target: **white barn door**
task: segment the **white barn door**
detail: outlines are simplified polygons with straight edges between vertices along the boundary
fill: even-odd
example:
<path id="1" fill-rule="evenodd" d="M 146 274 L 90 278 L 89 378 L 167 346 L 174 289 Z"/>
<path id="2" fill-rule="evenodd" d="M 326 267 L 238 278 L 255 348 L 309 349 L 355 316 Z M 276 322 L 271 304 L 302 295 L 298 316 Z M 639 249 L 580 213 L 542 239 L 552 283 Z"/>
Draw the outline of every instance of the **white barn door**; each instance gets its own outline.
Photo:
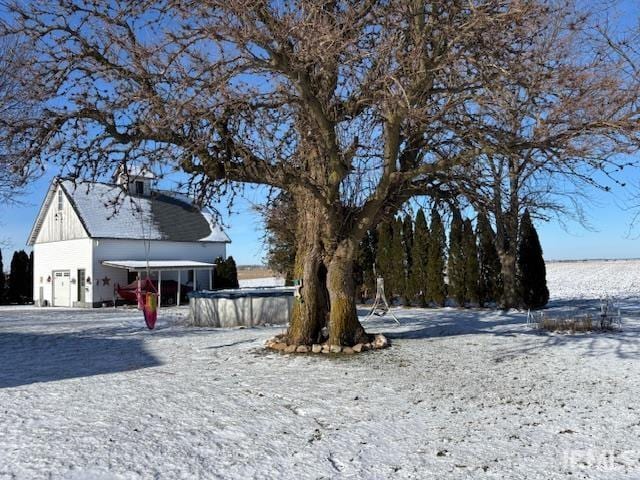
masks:
<path id="1" fill-rule="evenodd" d="M 61 306 L 70 307 L 70 271 L 55 271 L 53 277 L 53 306 Z"/>

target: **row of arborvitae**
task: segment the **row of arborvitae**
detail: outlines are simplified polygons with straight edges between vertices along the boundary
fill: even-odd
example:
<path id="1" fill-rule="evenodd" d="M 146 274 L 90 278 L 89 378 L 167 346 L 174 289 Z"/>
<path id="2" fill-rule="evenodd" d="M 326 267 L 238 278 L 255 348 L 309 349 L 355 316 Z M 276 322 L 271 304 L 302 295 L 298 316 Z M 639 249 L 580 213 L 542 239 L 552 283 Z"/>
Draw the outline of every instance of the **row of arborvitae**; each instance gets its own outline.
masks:
<path id="1" fill-rule="evenodd" d="M 0 253 L 0 304 L 23 304 L 33 302 L 33 252 L 29 256 L 24 250 L 14 252 L 11 262 L 9 275 L 5 275 L 1 250 Z"/>
<path id="2" fill-rule="evenodd" d="M 437 209 L 432 209 L 429 225 L 424 212 L 421 208 L 413 219 L 409 215 L 381 224 L 376 231 L 370 231 L 360 245 L 360 253 L 356 274 L 363 300 L 375 296 L 375 275 L 385 278 L 385 289 L 388 297 L 402 300 L 405 305 L 433 306 L 444 306 L 448 299 L 460 306 L 500 304 L 502 293 L 501 264 L 496 247 L 496 236 L 487 217 L 481 214 L 477 218 L 475 229 L 471 219 L 464 219 L 457 209 L 452 209 L 448 245 L 441 217 Z M 547 304 L 549 295 L 546 285 L 546 270 L 539 239 L 527 211 L 521 219 L 520 233 L 518 241 L 518 274 L 520 303 L 523 308 L 540 308 Z"/>
<path id="3" fill-rule="evenodd" d="M 361 343 L 357 344 L 352 347 L 347 346 L 331 345 L 327 343 L 315 344 L 311 346 L 305 345 L 301 345 L 287 344 L 287 339 L 285 334 L 281 334 L 269 339 L 265 344 L 266 348 L 283 353 L 301 353 L 324 354 L 351 354 L 362 353 L 371 350 L 383 349 L 390 346 L 389 340 L 384 335 L 378 334 L 374 335 L 372 341 L 367 343 Z"/>

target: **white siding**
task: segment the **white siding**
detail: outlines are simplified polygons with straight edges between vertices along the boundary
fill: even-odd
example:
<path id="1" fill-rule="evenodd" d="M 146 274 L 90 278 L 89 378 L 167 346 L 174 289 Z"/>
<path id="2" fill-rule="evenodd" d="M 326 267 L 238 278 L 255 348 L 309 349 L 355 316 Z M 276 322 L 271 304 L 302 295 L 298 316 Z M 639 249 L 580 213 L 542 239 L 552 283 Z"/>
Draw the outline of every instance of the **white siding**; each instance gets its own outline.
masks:
<path id="1" fill-rule="evenodd" d="M 105 260 L 146 260 L 145 249 L 145 242 L 141 240 L 101 239 L 93 239 L 94 260 L 93 264 L 94 280 L 93 284 L 94 302 L 108 301 L 112 300 L 114 287 L 116 283 L 124 286 L 127 282 L 127 270 L 103 266 L 101 262 Z M 226 243 L 150 241 L 149 260 L 188 260 L 212 263 L 219 256 L 226 258 Z M 209 287 L 208 271 L 199 271 L 196 280 L 197 289 Z M 178 272 L 164 272 L 162 279 L 167 280 L 178 280 Z M 182 283 L 187 284 L 187 270 L 182 275 Z M 109 279 L 109 284 L 105 285 L 104 279 Z M 157 276 L 152 272 L 154 278 Z"/>
<path id="2" fill-rule="evenodd" d="M 88 238 L 87 233 L 63 190 L 58 186 L 55 192 L 53 199 L 46 214 L 37 237 L 35 243 L 53 242 L 57 241 L 84 238 Z M 62 191 L 62 209 L 59 211 L 58 196 L 60 191 Z"/>
<path id="3" fill-rule="evenodd" d="M 44 300 L 51 306 L 53 299 L 52 290 L 54 271 L 69 271 L 72 282 L 70 292 L 71 305 L 78 301 L 77 274 L 79 269 L 84 269 L 86 275 L 91 280 L 85 291 L 85 303 L 96 304 L 113 301 L 115 284 L 125 285 L 127 281 L 127 270 L 105 267 L 100 263 L 104 260 L 145 260 L 145 242 L 141 240 L 113 239 L 90 239 L 63 190 L 62 209 L 58 204 L 58 190 L 56 190 L 34 245 L 34 297 L 35 301 Z M 188 260 L 212 263 L 219 256 L 226 257 L 226 244 L 221 242 L 185 242 L 151 241 L 150 260 Z M 208 271 L 199 271 L 196 278 L 197 288 L 208 288 L 209 283 Z M 164 272 L 163 279 L 178 279 L 177 273 Z M 182 283 L 187 283 L 188 271 L 182 273 Z"/>
<path id="4" fill-rule="evenodd" d="M 93 278 L 92 265 L 92 241 L 88 239 L 76 239 L 59 242 L 37 243 L 33 246 L 34 256 L 34 301 L 47 300 L 48 304 L 52 305 L 52 298 L 53 272 L 69 270 L 72 283 L 71 290 L 71 305 L 78 300 L 77 284 L 78 280 L 77 273 L 79 269 L 84 269 L 87 276 Z M 86 302 L 91 302 L 93 288 L 88 284 L 86 294 Z M 42 298 L 40 293 L 42 289 Z"/>

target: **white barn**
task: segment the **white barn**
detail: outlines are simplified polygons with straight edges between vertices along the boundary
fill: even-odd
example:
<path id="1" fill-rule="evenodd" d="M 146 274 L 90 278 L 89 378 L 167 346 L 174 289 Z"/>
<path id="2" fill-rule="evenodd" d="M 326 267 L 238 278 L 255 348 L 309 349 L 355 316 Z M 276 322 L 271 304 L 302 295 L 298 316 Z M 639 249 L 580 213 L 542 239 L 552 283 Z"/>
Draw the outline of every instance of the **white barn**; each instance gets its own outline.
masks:
<path id="1" fill-rule="evenodd" d="M 154 175 L 145 170 L 135 173 L 117 174 L 113 184 L 56 179 L 52 182 L 27 241 L 34 251 L 34 300 L 37 306 L 91 307 L 114 303 L 116 285 L 124 286 L 134 281 L 139 272 L 146 272 L 148 259 L 152 277 L 158 282 L 172 280 L 195 289 L 211 287 L 213 263 L 217 257 L 226 258 L 226 246 L 230 240 L 207 209 L 198 208 L 186 197 L 154 189 Z"/>

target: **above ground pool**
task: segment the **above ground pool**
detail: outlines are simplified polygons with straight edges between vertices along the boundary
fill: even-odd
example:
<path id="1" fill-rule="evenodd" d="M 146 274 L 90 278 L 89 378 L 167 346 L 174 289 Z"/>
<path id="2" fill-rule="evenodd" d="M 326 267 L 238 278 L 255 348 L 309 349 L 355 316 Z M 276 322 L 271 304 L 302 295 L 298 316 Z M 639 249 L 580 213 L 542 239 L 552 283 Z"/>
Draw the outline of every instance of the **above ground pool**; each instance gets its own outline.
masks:
<path id="1" fill-rule="evenodd" d="M 268 324 L 288 324 L 294 300 L 295 287 L 265 287 L 261 288 L 229 289 L 214 291 L 197 291 L 189 293 L 190 315 L 191 324 L 195 326 L 224 327 L 244 326 L 249 327 Z"/>

